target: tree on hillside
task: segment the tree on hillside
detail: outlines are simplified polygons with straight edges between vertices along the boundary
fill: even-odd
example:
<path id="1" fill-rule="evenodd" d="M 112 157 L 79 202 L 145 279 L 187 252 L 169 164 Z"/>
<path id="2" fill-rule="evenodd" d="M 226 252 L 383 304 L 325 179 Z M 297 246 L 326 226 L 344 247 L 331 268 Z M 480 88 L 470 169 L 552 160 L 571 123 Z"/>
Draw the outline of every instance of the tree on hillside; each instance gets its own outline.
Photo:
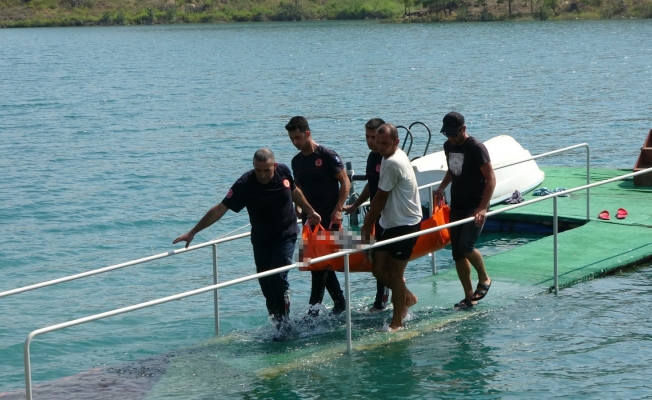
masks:
<path id="1" fill-rule="evenodd" d="M 415 1 L 413 0 L 403 0 L 404 7 L 405 11 L 405 15 L 410 15 L 411 11 L 411 7 L 415 4 Z"/>
<path id="2" fill-rule="evenodd" d="M 513 0 L 507 0 L 508 4 L 508 15 L 510 19 L 512 15 L 512 4 Z M 504 3 L 505 0 L 497 0 L 497 3 L 500 4 Z"/>
<path id="3" fill-rule="evenodd" d="M 453 8 L 454 10 L 457 6 L 456 0 L 423 0 L 422 3 L 423 7 L 427 7 L 431 15 L 433 12 L 437 13 L 443 11 L 445 16 L 448 9 L 448 15 L 451 15 Z"/>

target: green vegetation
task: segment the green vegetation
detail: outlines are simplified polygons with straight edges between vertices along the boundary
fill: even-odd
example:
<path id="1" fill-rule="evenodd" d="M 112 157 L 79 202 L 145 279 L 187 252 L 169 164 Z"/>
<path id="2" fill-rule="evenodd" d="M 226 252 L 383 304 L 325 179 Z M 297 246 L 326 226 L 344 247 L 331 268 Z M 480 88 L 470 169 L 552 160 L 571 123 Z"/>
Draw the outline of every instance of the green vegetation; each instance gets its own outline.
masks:
<path id="1" fill-rule="evenodd" d="M 0 27 L 70 26 L 193 23 L 261 21 L 292 21 L 334 19 L 338 20 L 357 19 L 384 19 L 396 22 L 481 21 L 534 19 L 538 20 L 575 19 L 652 18 L 652 0 L 197 0 L 0 0 Z"/>

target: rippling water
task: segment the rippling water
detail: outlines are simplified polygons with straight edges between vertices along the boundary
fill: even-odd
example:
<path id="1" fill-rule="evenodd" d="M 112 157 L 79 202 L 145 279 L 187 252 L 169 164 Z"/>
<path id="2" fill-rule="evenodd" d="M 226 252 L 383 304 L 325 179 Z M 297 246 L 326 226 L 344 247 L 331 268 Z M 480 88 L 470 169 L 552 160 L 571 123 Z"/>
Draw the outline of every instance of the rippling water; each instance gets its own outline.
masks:
<path id="1" fill-rule="evenodd" d="M 288 162 L 295 151 L 282 127 L 293 114 L 307 116 L 317 141 L 334 148 L 360 171 L 367 154 L 361 126 L 374 115 L 404 126 L 421 119 L 437 132 L 442 115 L 454 108 L 466 116 L 470 133 L 483 141 L 499 134 L 511 134 L 534 154 L 585 141 L 591 145 L 592 166 L 631 169 L 652 121 L 652 26 L 651 22 L 631 21 L 395 25 L 372 22 L 335 22 L 0 30 L 0 225 L 0 291 L 170 250 L 172 239 L 189 229 L 250 165 L 252 153 L 263 145 L 273 149 L 279 160 Z M 649 298 L 649 267 L 565 289 L 558 298 L 548 295 L 524 300 L 512 309 L 497 310 L 411 341 L 292 372 L 287 379 L 251 380 L 233 394 L 242 397 L 248 392 L 277 397 L 297 386 L 297 397 L 336 396 L 345 389 L 335 383 L 351 368 L 363 379 L 351 386 L 358 395 L 371 398 L 375 389 L 409 397 L 474 395 L 553 395 L 546 390 L 563 381 L 562 395 L 636 397 L 649 396 L 647 357 L 650 325 L 643 306 Z M 211 284 L 210 250 L 204 250 L 0 300 L 0 391 L 22 388 L 22 342 L 30 330 Z M 36 384 L 96 368 L 173 353 L 210 337 L 213 328 L 211 295 L 200 296 L 38 337 L 32 348 Z M 222 330 L 250 332 L 267 328 L 260 293 L 255 283 L 222 291 Z M 253 272 L 250 244 L 243 240 L 219 247 L 221 282 Z M 247 215 L 229 213 L 222 222 L 197 236 L 198 243 L 245 226 Z M 307 276 L 294 271 L 291 276 L 296 311 L 307 301 L 309 288 Z M 352 293 L 360 307 L 372 301 L 371 278 L 355 276 Z M 483 250 L 488 253 L 520 244 L 517 237 L 491 239 Z M 542 161 L 548 165 L 583 165 L 582 153 Z M 427 261 L 410 268 L 408 279 L 414 281 L 429 275 Z M 417 131 L 413 154 L 424 151 L 425 131 Z M 450 255 L 441 251 L 439 266 L 450 269 Z M 443 140 L 436 134 L 430 149 L 438 150 Z M 265 347 L 266 335 L 250 334 Z"/>

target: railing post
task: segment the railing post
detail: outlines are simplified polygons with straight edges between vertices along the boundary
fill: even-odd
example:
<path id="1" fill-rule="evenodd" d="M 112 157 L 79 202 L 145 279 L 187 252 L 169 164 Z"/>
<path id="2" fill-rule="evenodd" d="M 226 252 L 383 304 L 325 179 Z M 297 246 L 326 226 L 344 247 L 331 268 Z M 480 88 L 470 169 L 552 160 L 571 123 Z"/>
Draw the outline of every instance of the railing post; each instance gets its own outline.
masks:
<path id="1" fill-rule="evenodd" d="M 586 146 L 587 152 L 586 167 L 587 185 L 591 184 L 590 183 L 590 148 L 587 144 Z M 590 188 L 587 188 L 586 194 L 587 200 L 587 211 L 586 220 L 589 221 L 590 219 Z"/>
<path id="2" fill-rule="evenodd" d="M 553 231 L 554 239 L 553 237 L 554 249 L 553 253 L 554 263 L 554 292 L 556 296 L 558 292 L 558 217 L 557 200 L 557 196 L 553 196 Z"/>
<path id="3" fill-rule="evenodd" d="M 219 305 L 218 290 L 216 289 L 212 292 L 214 292 L 214 310 L 215 332 L 215 336 L 219 335 Z M 218 283 L 217 258 L 217 244 L 212 244 L 213 264 L 213 283 L 214 285 Z"/>
<path id="4" fill-rule="evenodd" d="M 30 352 L 29 348 L 31 340 L 31 335 L 25 340 L 24 347 L 24 366 L 25 372 L 26 394 L 26 400 L 32 400 L 32 392 L 31 375 Z"/>
<path id="5" fill-rule="evenodd" d="M 346 295 L 346 310 L 347 332 L 347 352 L 350 354 L 352 351 L 352 336 L 351 321 L 350 284 L 349 258 L 349 253 L 344 256 L 345 285 Z"/>
<path id="6" fill-rule="evenodd" d="M 433 186 L 430 186 L 429 189 L 429 215 L 431 218 L 434 212 L 434 197 Z M 431 258 L 431 263 L 432 273 L 433 275 L 437 274 L 436 259 L 436 252 L 434 251 L 430 254 Z"/>
<path id="7" fill-rule="evenodd" d="M 355 182 L 352 178 L 354 174 L 354 169 L 353 171 L 351 162 L 346 162 L 345 167 L 346 165 L 346 171 L 348 178 L 350 182 L 350 188 L 346 204 L 348 205 L 352 204 L 357 200 L 357 196 L 354 196 L 355 192 Z M 359 208 L 349 214 L 350 225 L 359 226 L 359 215 L 360 213 Z"/>

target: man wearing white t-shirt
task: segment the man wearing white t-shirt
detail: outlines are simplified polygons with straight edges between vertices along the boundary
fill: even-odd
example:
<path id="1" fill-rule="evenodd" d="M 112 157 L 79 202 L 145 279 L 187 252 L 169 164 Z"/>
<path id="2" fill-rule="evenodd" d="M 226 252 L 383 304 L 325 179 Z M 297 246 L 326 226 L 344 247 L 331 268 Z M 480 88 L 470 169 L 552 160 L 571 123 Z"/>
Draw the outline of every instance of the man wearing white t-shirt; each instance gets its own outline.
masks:
<path id="1" fill-rule="evenodd" d="M 378 189 L 361 229 L 363 237 L 368 238 L 375 221 L 379 220 L 376 224 L 376 241 L 387 240 L 419 231 L 422 215 L 417 183 L 410 161 L 406 154 L 399 147 L 398 131 L 393 124 L 382 124 L 376 132 L 376 142 L 378 151 L 383 157 L 381 165 Z M 404 279 L 404 271 L 418 237 L 414 237 L 373 249 L 372 268 L 374 276 L 392 291 L 393 317 L 389 326 L 391 330 L 400 329 L 408 308 L 417 303 L 417 297 L 407 289 Z"/>

